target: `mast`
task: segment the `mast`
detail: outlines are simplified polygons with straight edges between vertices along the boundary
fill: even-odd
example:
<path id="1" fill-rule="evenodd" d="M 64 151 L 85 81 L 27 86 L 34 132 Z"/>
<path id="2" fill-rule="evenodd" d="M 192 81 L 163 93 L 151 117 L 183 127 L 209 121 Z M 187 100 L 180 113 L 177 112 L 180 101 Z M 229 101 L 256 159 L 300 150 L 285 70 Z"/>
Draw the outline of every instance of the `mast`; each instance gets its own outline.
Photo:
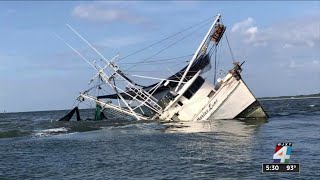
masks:
<path id="1" fill-rule="evenodd" d="M 217 22 L 219 22 L 221 16 L 219 13 L 216 18 L 206 35 L 198 48 L 188 65 L 185 71 L 176 88 L 175 91 L 176 92 L 178 91 L 181 85 L 181 84 L 185 78 L 191 67 L 195 60 L 199 57 L 199 53 L 203 54 L 205 53 L 208 46 L 210 42 L 210 38 L 213 32 L 213 30 Z"/>

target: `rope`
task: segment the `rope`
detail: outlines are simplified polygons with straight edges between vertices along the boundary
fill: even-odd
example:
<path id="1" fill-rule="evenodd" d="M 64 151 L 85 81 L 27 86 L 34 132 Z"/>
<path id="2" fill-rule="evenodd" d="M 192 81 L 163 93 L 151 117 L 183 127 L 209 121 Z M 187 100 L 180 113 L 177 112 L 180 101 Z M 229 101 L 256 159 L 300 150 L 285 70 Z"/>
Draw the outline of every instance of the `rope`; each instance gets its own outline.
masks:
<path id="1" fill-rule="evenodd" d="M 216 74 L 217 66 L 217 48 L 215 48 L 215 55 L 214 68 L 214 82 L 213 82 L 215 86 L 216 80 L 216 76 L 217 72 Z"/>
<path id="2" fill-rule="evenodd" d="M 156 42 L 146 47 L 141 49 L 126 56 L 118 60 L 118 62 L 122 60 L 138 53 L 151 47 L 155 46 L 155 45 L 160 43 L 177 35 L 181 34 L 183 32 L 193 28 L 194 27 L 199 25 L 211 19 L 211 18 L 212 17 L 208 18 L 203 21 L 201 21 L 201 22 L 191 26 L 187 28 L 172 35 Z"/>
<path id="3" fill-rule="evenodd" d="M 220 61 L 219 61 L 221 58 L 221 53 L 222 55 L 221 51 L 223 50 L 221 50 L 223 46 L 223 41 L 222 41 L 217 45 L 220 46 L 218 54 L 219 54 L 219 56 L 217 62 L 217 69 L 219 66 Z"/>
<path id="4" fill-rule="evenodd" d="M 72 108 L 74 108 L 75 102 L 76 104 L 77 98 L 73 103 L 71 107 Z"/>
<path id="5" fill-rule="evenodd" d="M 226 36 L 225 35 L 227 43 L 229 48 L 229 50 L 231 54 L 233 62 L 235 62 L 235 59 L 231 48 L 227 37 L 227 33 Z"/>
<path id="6" fill-rule="evenodd" d="M 126 71 L 129 72 L 165 72 L 162 70 L 133 70 L 131 71 Z"/>
<path id="7" fill-rule="evenodd" d="M 85 91 L 87 91 L 88 92 L 97 87 L 97 86 L 104 85 L 103 81 L 102 83 L 99 84 L 92 87 Z"/>
<path id="8" fill-rule="evenodd" d="M 155 60 L 145 61 L 146 62 L 153 62 L 166 61 L 170 61 L 182 58 L 187 57 L 193 56 L 195 54 L 191 54 L 189 55 L 181 56 L 172 58 L 162 59 Z M 118 63 L 121 64 L 137 64 L 135 63 Z"/>
<path id="9" fill-rule="evenodd" d="M 112 94 L 106 90 L 101 88 L 101 90 L 107 93 L 108 94 Z"/>
<path id="10" fill-rule="evenodd" d="M 92 106 L 92 104 L 85 103 L 85 101 L 81 102 L 89 107 L 94 108 L 96 108 Z M 90 101 L 89 100 L 89 102 L 90 102 Z"/>
<path id="11" fill-rule="evenodd" d="M 149 65 L 162 64 L 169 64 L 167 62 L 150 62 L 152 63 L 147 62 L 143 62 L 138 64 Z M 181 62 L 171 62 L 170 64 L 181 64 Z M 186 61 L 184 62 L 189 62 L 187 61 Z M 127 69 L 126 72 L 128 72 Z"/>
<path id="12" fill-rule="evenodd" d="M 176 44 L 180 42 L 192 34 L 204 27 L 209 23 L 206 23 L 206 24 L 202 26 L 194 31 L 193 31 L 177 41 L 171 44 L 163 49 L 152 55 L 144 59 L 139 62 L 135 63 L 136 64 L 131 67 L 125 70 L 126 71 L 127 71 L 133 68 L 139 64 L 144 62 L 153 57 L 168 49 Z"/>

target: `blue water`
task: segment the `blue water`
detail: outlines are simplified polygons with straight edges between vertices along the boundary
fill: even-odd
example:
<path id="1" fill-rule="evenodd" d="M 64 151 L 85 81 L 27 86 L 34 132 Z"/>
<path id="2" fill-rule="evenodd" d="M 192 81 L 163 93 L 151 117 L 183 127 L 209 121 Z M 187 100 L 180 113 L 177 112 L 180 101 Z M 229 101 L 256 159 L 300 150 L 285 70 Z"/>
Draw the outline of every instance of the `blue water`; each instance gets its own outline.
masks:
<path id="1" fill-rule="evenodd" d="M 112 117 L 107 121 L 96 122 L 84 121 L 57 122 L 56 120 L 65 115 L 68 111 L 55 111 L 0 114 L 0 179 L 277 179 L 281 178 L 290 179 L 320 179 L 320 143 L 320 99 L 301 100 L 261 101 L 262 104 L 271 117 L 267 120 L 248 121 L 234 120 L 212 120 L 199 123 L 162 123 L 155 121 L 149 122 L 127 121 Z M 261 173 L 261 163 L 272 163 L 275 145 L 280 142 L 293 142 L 290 163 L 301 163 L 301 173 Z M 93 110 L 80 110 L 82 118 L 93 117 Z"/>

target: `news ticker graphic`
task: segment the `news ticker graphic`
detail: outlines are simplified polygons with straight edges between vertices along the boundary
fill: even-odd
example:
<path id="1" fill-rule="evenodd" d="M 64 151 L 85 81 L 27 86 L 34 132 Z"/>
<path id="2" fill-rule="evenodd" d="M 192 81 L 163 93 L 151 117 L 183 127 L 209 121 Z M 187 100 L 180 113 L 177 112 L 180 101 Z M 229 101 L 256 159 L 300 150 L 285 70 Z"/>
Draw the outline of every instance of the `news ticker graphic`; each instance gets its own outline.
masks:
<path id="1" fill-rule="evenodd" d="M 299 172 L 300 174 L 300 164 L 298 163 L 289 163 L 292 147 L 292 143 L 278 143 L 276 146 L 274 155 L 273 156 L 273 163 L 270 163 L 262 164 L 262 171 L 263 173 L 268 172 Z"/>

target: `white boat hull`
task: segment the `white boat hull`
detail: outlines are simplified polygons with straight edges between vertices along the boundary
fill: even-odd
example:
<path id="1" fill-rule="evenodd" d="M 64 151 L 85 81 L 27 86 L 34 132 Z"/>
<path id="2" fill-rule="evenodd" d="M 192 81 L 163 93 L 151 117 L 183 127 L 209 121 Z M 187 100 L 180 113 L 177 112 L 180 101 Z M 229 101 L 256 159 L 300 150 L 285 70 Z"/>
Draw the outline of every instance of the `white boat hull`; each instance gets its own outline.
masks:
<path id="1" fill-rule="evenodd" d="M 175 102 L 181 102 L 182 105 L 178 105 L 179 103 L 173 104 L 159 118 L 163 120 L 186 121 L 198 121 L 212 119 L 224 119 L 247 118 L 264 118 L 268 117 L 268 116 L 242 79 L 234 77 L 230 72 L 222 81 L 220 86 L 217 91 L 216 91 L 214 86 L 209 82 L 205 81 L 199 90 L 195 93 L 191 99 L 188 99 L 183 96 L 179 97 Z"/>
<path id="2" fill-rule="evenodd" d="M 210 102 L 204 110 L 194 119 L 195 121 L 211 119 L 223 119 L 246 118 L 262 118 L 267 117 L 265 112 L 249 89 L 241 78 L 238 82 L 234 77 L 228 81 L 226 85 L 221 87 L 219 91 L 216 92 L 216 96 L 213 97 Z M 252 105 L 252 110 L 246 109 Z"/>

